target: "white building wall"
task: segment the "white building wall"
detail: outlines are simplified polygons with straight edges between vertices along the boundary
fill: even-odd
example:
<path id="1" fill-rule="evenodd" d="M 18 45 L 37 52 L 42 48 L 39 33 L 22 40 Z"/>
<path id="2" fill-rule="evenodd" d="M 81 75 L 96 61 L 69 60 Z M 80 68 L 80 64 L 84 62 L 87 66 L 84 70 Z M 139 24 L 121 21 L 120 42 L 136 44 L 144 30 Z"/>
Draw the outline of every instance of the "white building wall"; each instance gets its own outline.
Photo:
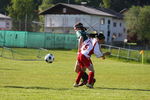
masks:
<path id="1" fill-rule="evenodd" d="M 46 15 L 45 18 L 45 23 L 46 27 L 65 27 L 63 26 L 69 27 L 73 27 L 74 23 L 79 22 L 84 22 L 84 18 L 86 20 L 87 18 L 87 22 L 90 23 L 89 18 L 90 20 L 90 16 L 88 15 Z M 86 26 L 88 26 L 87 24 Z"/>
<path id="2" fill-rule="evenodd" d="M 126 32 L 124 30 L 125 26 L 123 20 L 113 19 L 112 27 L 111 31 L 112 29 L 112 35 L 116 35 L 115 36 L 114 41 L 124 41 L 125 37 L 126 39 L 126 34 L 125 36 Z M 114 26 L 114 23 L 116 23 L 116 26 Z M 112 37 L 113 37 L 114 36 L 112 36 Z"/>
<path id="3" fill-rule="evenodd" d="M 45 22 L 46 32 L 50 32 L 61 33 L 66 32 L 71 33 L 75 33 L 73 29 L 73 25 L 78 22 L 79 22 L 83 23 L 84 27 L 85 27 L 89 30 L 87 31 L 90 32 L 97 30 L 95 31 L 101 32 L 105 35 L 106 39 L 105 41 L 109 42 L 116 41 L 123 41 L 125 37 L 124 34 L 124 22 L 121 20 L 112 18 L 112 17 L 103 16 L 89 15 L 65 15 L 67 14 L 61 15 L 63 14 L 59 15 L 54 14 L 52 15 L 45 15 Z M 116 34 L 116 38 L 112 39 L 114 34 Z M 101 20 L 104 19 L 104 23 L 102 25 Z M 116 27 L 114 27 L 114 23 L 116 23 Z M 111 33 L 109 34 L 108 35 L 108 30 Z M 110 21 L 110 24 L 107 22 Z M 120 25 L 121 22 L 121 27 Z"/>
<path id="4" fill-rule="evenodd" d="M 0 30 L 11 30 L 12 26 L 12 21 L 8 19 L 0 18 Z"/>

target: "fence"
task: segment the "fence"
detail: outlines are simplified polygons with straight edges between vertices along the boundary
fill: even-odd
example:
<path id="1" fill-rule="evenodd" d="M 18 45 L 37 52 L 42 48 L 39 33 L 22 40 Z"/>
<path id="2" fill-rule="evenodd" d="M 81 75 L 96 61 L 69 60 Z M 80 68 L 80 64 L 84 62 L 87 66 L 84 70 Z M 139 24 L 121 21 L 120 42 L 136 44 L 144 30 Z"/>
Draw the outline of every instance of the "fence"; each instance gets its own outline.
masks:
<path id="1" fill-rule="evenodd" d="M 3 47 L 24 48 L 38 48 L 38 52 L 40 52 L 44 51 L 39 49 L 39 48 L 54 49 L 76 49 L 77 47 L 77 42 L 75 34 L 67 34 L 47 33 L 35 32 L 17 31 L 0 31 L 0 46 Z M 130 60 L 141 61 L 141 56 L 138 50 L 127 49 L 119 47 L 108 45 L 104 45 L 103 43 L 102 47 L 104 47 L 104 51 L 108 51 L 111 52 L 112 56 L 116 56 L 115 57 L 128 59 Z M 150 51 L 146 50 L 144 56 L 145 62 L 146 62 L 150 63 Z M 10 56 L 15 57 L 12 55 L 16 54 L 18 55 L 19 50 L 17 53 L 15 49 L 13 52 L 12 49 L 4 48 L 4 50 L 9 52 L 10 54 Z M 6 52 L 0 52 L 0 56 L 4 53 Z M 10 53 L 11 50 L 13 53 Z M 1 51 L 3 51 L 2 49 Z M 28 52 L 27 50 L 26 52 Z M 35 55 L 37 55 L 36 53 Z"/>
<path id="2" fill-rule="evenodd" d="M 50 33 L 34 32 L 18 31 L 0 31 L 0 46 L 13 47 L 21 47 L 25 48 L 23 47 L 30 48 L 39 48 L 56 49 L 60 49 L 58 48 L 65 49 L 73 49 L 77 48 L 77 42 L 76 35 L 74 34 L 66 34 Z"/>
<path id="3" fill-rule="evenodd" d="M 49 53 L 49 51 L 45 49 L 41 48 L 37 49 L 33 49 L 19 48 L 12 48 L 2 47 L 4 48 L 0 48 L 0 57 L 6 58 L 9 59 L 17 60 L 30 61 L 40 61 L 44 60 L 44 56 Z"/>
<path id="4" fill-rule="evenodd" d="M 141 60 L 141 56 L 138 50 L 127 49 L 119 47 L 108 45 L 102 44 L 101 46 L 104 52 L 105 51 L 106 52 L 107 51 L 111 52 L 111 55 L 119 58 L 123 58 L 131 60 L 140 61 Z"/>
<path id="5" fill-rule="evenodd" d="M 144 50 L 143 54 L 143 58 L 142 60 L 142 55 L 140 53 L 141 50 L 136 50 L 123 48 L 110 45 L 102 44 L 101 46 L 104 52 L 111 52 L 111 55 L 118 58 L 121 58 L 129 60 L 133 60 L 138 62 L 142 62 L 143 59 L 144 63 L 150 63 L 150 51 L 148 50 Z"/>

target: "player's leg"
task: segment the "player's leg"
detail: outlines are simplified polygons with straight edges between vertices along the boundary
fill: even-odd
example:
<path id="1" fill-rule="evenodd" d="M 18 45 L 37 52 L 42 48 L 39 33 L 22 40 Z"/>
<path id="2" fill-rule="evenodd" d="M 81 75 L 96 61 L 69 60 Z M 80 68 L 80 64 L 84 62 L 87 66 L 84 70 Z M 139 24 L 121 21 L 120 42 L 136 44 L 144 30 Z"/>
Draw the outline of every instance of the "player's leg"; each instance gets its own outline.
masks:
<path id="1" fill-rule="evenodd" d="M 90 66 L 88 68 L 89 72 L 88 83 L 86 85 L 87 87 L 92 88 L 93 88 L 93 86 L 96 80 L 94 78 L 94 71 L 95 73 L 93 65 L 91 63 Z"/>
<path id="2" fill-rule="evenodd" d="M 84 72 L 82 76 L 82 82 L 78 85 L 81 86 L 82 86 L 86 84 L 88 79 L 88 75 L 85 71 L 85 69 L 82 69 Z M 75 66 L 74 70 L 76 73 L 80 72 L 81 69 L 77 60 Z"/>
<path id="3" fill-rule="evenodd" d="M 76 79 L 76 82 L 74 86 L 76 87 L 79 86 L 79 83 L 82 76 L 85 81 L 85 78 L 83 77 L 85 74 L 85 70 L 83 69 L 86 69 L 84 65 L 84 59 L 85 61 L 84 57 L 85 58 L 81 53 L 79 56 L 78 54 L 78 58 L 76 64 L 77 65 L 79 65 L 74 67 L 79 67 L 79 68 L 78 72 L 79 70 L 78 75 Z M 86 78 L 86 80 L 87 80 L 87 79 Z"/>
<path id="4" fill-rule="evenodd" d="M 85 67 L 81 69 L 85 72 L 84 73 L 82 77 L 82 80 L 79 84 L 79 86 L 82 86 L 87 84 L 88 76 L 88 74 L 84 71 L 86 71 L 86 67 Z"/>
<path id="5" fill-rule="evenodd" d="M 74 69 L 74 70 L 77 74 L 80 70 L 80 67 L 78 61 L 76 61 Z"/>
<path id="6" fill-rule="evenodd" d="M 83 77 L 84 71 L 80 70 L 78 73 L 74 86 L 74 87 L 78 87 L 79 86 L 79 82 L 80 82 L 82 75 Z"/>
<path id="7" fill-rule="evenodd" d="M 93 86 L 96 80 L 94 78 L 94 69 L 91 59 L 84 56 L 83 58 L 84 62 L 84 64 L 89 71 L 88 79 L 88 83 L 86 85 L 88 86 L 86 87 L 93 88 Z"/>
<path id="8" fill-rule="evenodd" d="M 76 87 L 80 86 L 78 85 L 80 81 L 82 76 L 83 76 L 84 72 L 84 71 L 81 70 L 81 69 L 83 65 L 80 60 L 82 59 L 80 58 L 82 57 L 78 56 L 78 60 L 76 62 L 75 68 L 75 72 L 79 73 L 78 74 L 76 78 L 76 80 L 73 86 Z"/>

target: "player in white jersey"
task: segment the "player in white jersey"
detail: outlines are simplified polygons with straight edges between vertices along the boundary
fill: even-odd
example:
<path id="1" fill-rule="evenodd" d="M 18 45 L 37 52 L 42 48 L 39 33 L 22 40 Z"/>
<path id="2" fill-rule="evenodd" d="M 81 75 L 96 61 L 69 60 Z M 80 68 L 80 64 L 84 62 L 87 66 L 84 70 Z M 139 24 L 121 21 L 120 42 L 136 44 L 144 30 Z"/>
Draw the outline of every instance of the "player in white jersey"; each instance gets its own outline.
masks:
<path id="1" fill-rule="evenodd" d="M 75 82 L 74 86 L 78 87 L 78 85 L 82 76 L 83 76 L 84 72 L 86 68 L 89 70 L 88 81 L 89 82 L 85 85 L 88 86 L 86 87 L 93 88 L 94 78 L 94 68 L 92 62 L 90 58 L 92 54 L 95 54 L 97 58 L 98 58 L 102 57 L 100 58 L 105 59 L 105 55 L 110 55 L 110 53 L 109 52 L 103 53 L 101 52 L 100 47 L 99 45 L 105 42 L 104 41 L 105 38 L 103 34 L 98 34 L 97 33 L 96 38 L 89 38 L 86 40 L 84 42 L 81 48 L 80 53 L 78 57 L 78 59 L 79 65 L 82 70 L 80 70 L 76 79 L 76 84 Z"/>
<path id="2" fill-rule="evenodd" d="M 99 57 L 103 56 L 103 55 L 99 48 L 99 44 L 96 38 L 90 38 L 86 40 L 83 44 L 81 50 L 81 54 L 82 54 L 87 57 L 89 58 L 93 53 L 97 56 L 95 57 Z"/>

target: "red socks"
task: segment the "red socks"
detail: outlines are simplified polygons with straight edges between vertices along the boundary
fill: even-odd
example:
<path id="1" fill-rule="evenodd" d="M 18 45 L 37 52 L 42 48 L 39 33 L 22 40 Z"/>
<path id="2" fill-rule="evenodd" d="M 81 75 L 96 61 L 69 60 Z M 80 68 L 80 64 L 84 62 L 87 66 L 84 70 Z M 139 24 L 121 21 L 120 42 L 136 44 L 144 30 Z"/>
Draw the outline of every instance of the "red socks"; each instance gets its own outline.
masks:
<path id="1" fill-rule="evenodd" d="M 80 71 L 79 70 L 78 75 L 76 79 L 76 83 L 79 84 L 80 81 L 82 76 L 83 76 L 84 72 L 83 71 Z"/>
<path id="2" fill-rule="evenodd" d="M 92 84 L 94 80 L 94 72 L 89 72 L 88 81 L 89 84 Z M 84 72 L 83 71 L 79 71 L 81 72 L 78 72 L 78 75 L 76 79 L 76 83 L 79 84 L 80 81 L 82 76 L 83 76 Z"/>
<path id="3" fill-rule="evenodd" d="M 89 84 L 93 83 L 94 77 L 94 72 L 89 72 L 88 82 Z"/>

